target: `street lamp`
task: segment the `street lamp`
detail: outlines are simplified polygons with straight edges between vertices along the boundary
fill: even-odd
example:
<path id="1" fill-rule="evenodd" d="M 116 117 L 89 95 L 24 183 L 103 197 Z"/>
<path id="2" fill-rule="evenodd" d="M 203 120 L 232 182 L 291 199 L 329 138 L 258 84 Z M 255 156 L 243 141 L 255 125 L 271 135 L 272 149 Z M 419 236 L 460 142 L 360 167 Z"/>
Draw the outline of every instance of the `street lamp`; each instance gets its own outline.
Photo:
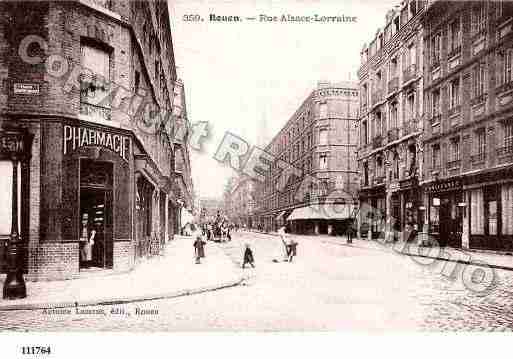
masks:
<path id="1" fill-rule="evenodd" d="M 0 131 L 0 153 L 8 155 L 12 162 L 13 171 L 12 172 L 12 205 L 11 228 L 11 233 L 9 237 L 7 249 L 7 274 L 3 289 L 3 299 L 20 299 L 26 297 L 26 287 L 22 272 L 21 261 L 22 257 L 21 248 L 22 241 L 18 225 L 18 179 L 18 168 L 21 161 L 27 153 L 26 149 L 29 147 L 31 138 L 27 134 L 17 130 Z"/>

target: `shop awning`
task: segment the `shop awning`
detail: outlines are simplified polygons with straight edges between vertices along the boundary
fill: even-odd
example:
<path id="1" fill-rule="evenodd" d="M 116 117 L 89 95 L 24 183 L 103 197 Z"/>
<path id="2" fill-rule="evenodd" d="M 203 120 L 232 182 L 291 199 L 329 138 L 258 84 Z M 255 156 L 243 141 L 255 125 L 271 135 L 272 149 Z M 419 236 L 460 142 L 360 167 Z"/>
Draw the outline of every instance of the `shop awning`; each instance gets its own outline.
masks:
<path id="1" fill-rule="evenodd" d="M 182 227 L 186 225 L 188 223 L 194 223 L 194 216 L 188 210 L 184 209 L 182 209 L 181 214 L 181 225 Z"/>
<path id="2" fill-rule="evenodd" d="M 296 208 L 287 219 L 288 221 L 293 220 L 323 219 L 328 220 L 340 220 L 353 218 L 353 214 L 355 209 L 355 205 L 351 204 L 325 204 L 323 205 L 313 205 L 306 207 Z"/>

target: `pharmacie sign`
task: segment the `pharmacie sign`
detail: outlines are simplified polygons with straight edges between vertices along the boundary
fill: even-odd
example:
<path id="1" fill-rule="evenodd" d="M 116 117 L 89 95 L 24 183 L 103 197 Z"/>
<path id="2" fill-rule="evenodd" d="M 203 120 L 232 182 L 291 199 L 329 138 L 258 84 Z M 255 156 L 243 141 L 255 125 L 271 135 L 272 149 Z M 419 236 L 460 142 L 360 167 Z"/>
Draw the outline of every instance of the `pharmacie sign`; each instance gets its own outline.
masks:
<path id="1" fill-rule="evenodd" d="M 86 146 L 97 146 L 106 148 L 118 154 L 123 159 L 128 162 L 130 151 L 130 138 L 122 135 L 109 133 L 102 130 L 76 126 L 64 125 L 64 155 L 72 152 L 79 148 Z"/>

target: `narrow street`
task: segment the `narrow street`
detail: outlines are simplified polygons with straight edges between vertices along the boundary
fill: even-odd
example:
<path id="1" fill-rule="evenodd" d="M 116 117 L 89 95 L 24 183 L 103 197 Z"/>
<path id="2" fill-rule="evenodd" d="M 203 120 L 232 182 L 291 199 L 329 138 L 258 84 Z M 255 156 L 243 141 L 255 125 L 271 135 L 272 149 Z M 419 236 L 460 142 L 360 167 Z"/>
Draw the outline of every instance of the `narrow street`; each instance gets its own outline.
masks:
<path id="1" fill-rule="evenodd" d="M 261 331 L 284 330 L 453 330 L 500 331 L 513 329 L 513 272 L 497 271 L 501 283 L 488 296 L 480 297 L 466 290 L 460 282 L 447 279 L 433 268 L 421 266 L 408 257 L 392 253 L 386 249 L 367 249 L 348 246 L 340 239 L 315 241 L 298 235 L 298 255 L 293 263 L 273 263 L 272 259 L 279 248 L 280 242 L 276 237 L 255 233 L 235 233 L 233 241 L 219 244 L 236 265 L 240 266 L 243 244 L 249 242 L 255 253 L 256 269 L 245 269 L 246 285 L 206 293 L 167 300 L 158 300 L 111 306 L 81 308 L 84 313 L 60 314 L 48 314 L 41 310 L 5 312 L 0 313 L 0 326 L 1 330 L 36 331 L 86 331 L 91 330 L 114 331 L 254 330 Z M 119 313 L 110 314 L 113 309 Z"/>

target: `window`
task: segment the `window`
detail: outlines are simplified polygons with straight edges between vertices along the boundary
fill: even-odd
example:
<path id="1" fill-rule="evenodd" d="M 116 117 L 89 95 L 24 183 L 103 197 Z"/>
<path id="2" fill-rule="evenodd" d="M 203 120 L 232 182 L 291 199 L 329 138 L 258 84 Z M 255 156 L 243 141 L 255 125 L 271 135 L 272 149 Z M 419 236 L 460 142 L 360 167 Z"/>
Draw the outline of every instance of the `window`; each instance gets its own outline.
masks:
<path id="1" fill-rule="evenodd" d="M 364 179 L 364 185 L 367 186 L 369 185 L 369 174 L 368 163 L 366 162 L 365 161 L 363 165 Z"/>
<path id="2" fill-rule="evenodd" d="M 410 17 L 412 18 L 416 15 L 417 11 L 417 5 L 416 0 L 412 0 L 409 5 L 409 9 Z"/>
<path id="3" fill-rule="evenodd" d="M 513 3 L 509 0 L 501 0 L 496 3 L 496 16 L 499 21 L 500 22 L 504 21 L 509 18 L 513 16 Z"/>
<path id="4" fill-rule="evenodd" d="M 327 145 L 328 143 L 328 130 L 325 128 L 319 130 L 319 144 L 322 145 Z"/>
<path id="5" fill-rule="evenodd" d="M 398 122 L 397 124 L 398 117 L 397 102 L 393 102 L 390 106 L 390 129 L 394 129 L 398 127 Z"/>
<path id="6" fill-rule="evenodd" d="M 459 78 L 458 78 L 451 81 L 449 87 L 449 105 L 450 109 L 452 109 L 460 105 L 460 82 Z"/>
<path id="7" fill-rule="evenodd" d="M 367 137 L 368 139 L 367 130 L 367 121 L 365 120 L 361 122 L 361 144 L 366 145 L 367 143 Z"/>
<path id="8" fill-rule="evenodd" d="M 106 120 L 110 120 L 110 98 L 109 94 L 110 74 L 110 57 L 109 53 L 96 47 L 81 45 L 81 61 L 84 71 L 81 75 L 81 80 L 80 113 L 91 117 Z"/>
<path id="9" fill-rule="evenodd" d="M 321 103 L 319 106 L 319 117 L 320 119 L 324 119 L 327 118 L 327 103 Z"/>
<path id="10" fill-rule="evenodd" d="M 470 190 L 471 198 L 471 234 L 479 234 L 484 235 L 484 206 L 483 189 Z"/>
<path id="11" fill-rule="evenodd" d="M 326 153 L 321 153 L 319 156 L 319 168 L 322 169 L 327 169 L 328 165 L 328 157 Z"/>
<path id="12" fill-rule="evenodd" d="M 484 95 L 485 91 L 485 63 L 481 62 L 474 67 L 473 74 L 473 98 L 478 98 Z"/>
<path id="13" fill-rule="evenodd" d="M 477 144 L 476 142 L 477 148 L 477 154 L 481 154 L 479 155 L 485 154 L 486 150 L 486 130 L 485 128 L 481 128 L 476 131 L 476 136 Z"/>
<path id="14" fill-rule="evenodd" d="M 134 93 L 137 94 L 140 86 L 140 73 L 139 71 L 135 71 L 134 78 Z"/>
<path id="15" fill-rule="evenodd" d="M 497 75 L 498 80 L 497 81 L 499 86 L 510 83 L 513 80 L 512 75 L 512 60 L 511 62 L 512 54 L 512 49 L 500 49 L 497 54 Z"/>
<path id="16" fill-rule="evenodd" d="M 439 116 L 441 112 L 440 105 L 440 89 L 439 89 L 432 91 L 432 113 L 433 117 Z"/>
<path id="17" fill-rule="evenodd" d="M 439 33 L 432 38 L 431 45 L 431 63 L 433 68 L 438 67 L 440 63 L 441 51 L 441 34 Z"/>
<path id="18" fill-rule="evenodd" d="M 513 123 L 509 122 L 511 123 L 505 123 L 503 128 L 504 130 L 504 146 L 510 149 L 510 152 L 513 151 Z"/>
<path id="19" fill-rule="evenodd" d="M 473 7 L 471 15 L 471 34 L 474 36 L 480 34 L 485 31 L 486 25 L 486 16 L 485 3 L 479 3 L 479 4 Z"/>
<path id="20" fill-rule="evenodd" d="M 415 92 L 412 91 L 408 93 L 406 100 L 406 121 L 413 121 L 415 118 L 416 111 L 415 110 Z"/>
<path id="21" fill-rule="evenodd" d="M 460 143 L 459 138 L 452 138 L 450 142 L 450 162 L 459 161 L 460 157 Z"/>
<path id="22" fill-rule="evenodd" d="M 394 78 L 397 76 L 398 66 L 398 62 L 396 57 L 395 57 L 391 59 L 390 66 L 390 78 Z"/>
<path id="23" fill-rule="evenodd" d="M 440 159 L 441 161 L 440 154 L 440 145 L 438 144 L 436 144 L 432 146 L 432 166 L 433 170 L 436 170 L 440 168 Z"/>
<path id="24" fill-rule="evenodd" d="M 461 20 L 457 19 L 456 20 L 452 22 L 449 26 L 449 42 L 448 46 L 449 52 L 449 56 L 456 54 L 461 48 L 461 30 L 460 21 Z"/>

